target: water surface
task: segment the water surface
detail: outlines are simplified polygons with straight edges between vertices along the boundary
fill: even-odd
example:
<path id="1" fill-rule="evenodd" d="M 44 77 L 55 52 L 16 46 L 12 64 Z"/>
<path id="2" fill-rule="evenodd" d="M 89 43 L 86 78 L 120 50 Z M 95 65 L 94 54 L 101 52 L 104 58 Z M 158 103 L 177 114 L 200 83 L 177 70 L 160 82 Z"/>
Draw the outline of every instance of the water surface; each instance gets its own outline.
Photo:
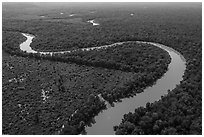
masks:
<path id="1" fill-rule="evenodd" d="M 171 57 L 171 62 L 168 67 L 168 70 L 161 79 L 157 80 L 156 84 L 151 87 L 145 88 L 144 92 L 140 93 L 135 96 L 131 98 L 128 98 L 122 99 L 122 102 L 117 103 L 116 102 L 114 107 L 111 107 L 106 110 L 102 111 L 99 115 L 94 118 L 96 123 L 91 126 L 93 127 L 86 127 L 86 131 L 88 135 L 113 135 L 114 133 L 113 126 L 119 125 L 122 120 L 124 114 L 126 114 L 129 112 L 134 112 L 135 109 L 141 106 L 146 106 L 147 101 L 148 102 L 152 103 L 159 100 L 160 98 L 168 93 L 167 90 L 171 90 L 175 88 L 177 84 L 179 84 L 181 80 L 182 82 L 182 77 L 184 73 L 186 67 L 185 63 L 185 59 L 179 53 L 172 49 L 157 43 L 149 43 L 155 46 L 157 46 L 167 51 Z"/>
<path id="2" fill-rule="evenodd" d="M 156 43 L 151 42 L 147 42 L 137 41 L 139 43 L 148 43 L 154 46 L 156 46 L 163 49 L 168 52 L 171 58 L 171 62 L 168 67 L 168 70 L 161 79 L 157 80 L 157 82 L 152 87 L 148 87 L 142 92 L 131 98 L 126 98 L 121 100 L 123 102 L 115 103 L 114 107 L 108 107 L 108 109 L 103 111 L 97 116 L 94 118 L 96 123 L 94 124 L 90 127 L 86 127 L 85 129 L 88 135 L 110 135 L 114 134 L 113 127 L 114 126 L 119 125 L 123 117 L 123 115 L 128 113 L 129 112 L 134 112 L 135 108 L 137 108 L 141 106 L 145 106 L 147 102 L 153 103 L 154 102 L 159 100 L 160 98 L 168 93 L 167 91 L 173 89 L 182 81 L 182 77 L 184 73 L 186 67 L 185 62 L 185 60 L 183 56 L 173 49 L 169 47 Z M 50 55 L 57 53 L 68 53 L 76 51 L 77 50 L 71 51 L 47 52 L 40 52 L 33 50 L 30 46 L 34 37 L 33 35 L 23 33 L 21 34 L 27 38 L 27 40 L 20 45 L 20 50 L 30 53 L 51 54 Z M 86 51 L 107 48 L 113 46 L 118 46 L 126 42 L 118 42 L 110 45 L 106 45 L 99 47 L 97 47 L 83 48 L 79 50 Z"/>

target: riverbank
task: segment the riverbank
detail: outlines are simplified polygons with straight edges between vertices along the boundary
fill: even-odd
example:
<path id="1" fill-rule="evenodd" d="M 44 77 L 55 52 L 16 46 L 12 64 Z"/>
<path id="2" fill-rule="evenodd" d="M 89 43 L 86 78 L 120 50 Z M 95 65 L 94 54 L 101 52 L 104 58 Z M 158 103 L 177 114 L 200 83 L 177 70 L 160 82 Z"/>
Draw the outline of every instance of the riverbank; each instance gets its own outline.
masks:
<path id="1" fill-rule="evenodd" d="M 186 66 L 184 57 L 173 49 L 163 45 L 159 44 L 151 43 L 151 44 L 159 47 L 168 52 L 171 57 L 171 62 L 168 67 L 168 71 L 159 79 L 156 82 L 152 87 L 148 87 L 142 92 L 131 98 L 121 99 L 121 102 L 117 103 L 114 103 L 114 107 L 104 111 L 97 116 L 95 118 L 96 123 L 91 127 L 86 127 L 87 134 L 92 135 L 100 134 L 101 135 L 108 135 L 115 134 L 114 131 L 114 126 L 119 124 L 124 114 L 134 112 L 135 108 L 145 107 L 148 102 L 152 103 L 161 99 L 162 96 L 166 96 L 168 94 L 168 90 L 172 90 L 173 89 L 182 81 Z M 105 130 L 99 130 L 103 128 Z M 130 133 L 128 132 L 124 132 L 128 134 Z"/>
<path id="2" fill-rule="evenodd" d="M 9 8 L 3 2 L 2 9 L 2 50 L 2 72 L 2 130 L 3 134 L 51 134 L 62 127 L 63 121 L 77 110 L 89 98 L 86 96 L 92 93 L 95 95 L 104 92 L 96 90 L 107 81 L 107 85 L 115 84 L 117 81 L 121 82 L 125 79 L 118 79 L 119 75 L 127 76 L 125 72 L 113 70 L 82 65 L 77 65 L 74 63 L 64 63 L 50 59 L 49 60 L 36 55 L 20 53 L 19 44 L 27 39 L 19 33 L 22 32 L 36 35 L 30 47 L 37 51 L 63 51 L 72 50 L 94 46 L 108 45 L 120 41 L 150 41 L 160 43 L 174 49 L 183 55 L 186 61 L 186 69 L 181 83 L 177 86 L 158 102 L 151 104 L 147 104 L 147 107 L 138 108 L 131 114 L 126 114 L 123 119 L 124 123 L 121 122 L 121 127 L 118 122 L 115 134 L 202 134 L 202 3 L 180 3 L 156 4 L 146 3 L 141 5 L 137 3 L 129 5 L 123 4 L 120 9 L 118 5 L 112 6 L 99 5 L 94 14 L 88 14 L 91 9 L 72 9 L 66 8 L 62 12 L 62 8 L 56 8 L 53 15 L 53 11 L 43 7 L 37 8 L 32 6 L 32 10 L 20 4 L 20 8 L 15 9 L 15 4 Z M 65 83 L 73 88 L 64 93 L 58 92 L 58 88 L 63 91 L 63 80 L 70 78 L 72 84 Z M 95 19 L 101 25 L 95 26 L 86 22 L 91 19 Z M 66 13 L 70 13 L 65 17 L 60 16 L 60 20 L 56 22 L 60 12 Z M 34 108 L 41 110 L 38 117 L 34 117 L 35 112 Z M 39 16 L 46 15 L 46 18 L 51 16 L 49 23 Z M 42 100 L 42 91 L 44 91 L 47 98 L 46 101 Z M 70 18 L 71 13 L 76 13 L 78 15 Z M 58 85 L 51 80 L 56 79 Z M 61 77 L 54 74 L 63 74 Z M 5 33 L 5 31 L 10 31 L 11 33 Z M 53 88 L 55 92 L 49 91 Z M 11 31 L 19 32 L 14 34 Z M 4 51 L 10 52 L 10 54 L 5 53 Z M 42 127 L 42 130 L 35 127 Z M 135 15 L 130 16 L 131 12 Z M 110 86 L 106 86 L 101 89 L 109 87 Z M 49 102 L 49 105 L 43 102 Z M 34 124 L 39 121 L 38 125 Z"/>
<path id="3" fill-rule="evenodd" d="M 22 54 L 24 56 L 28 55 L 29 56 L 31 54 L 34 58 L 36 57 L 40 59 L 43 59 L 45 57 L 43 56 L 39 56 L 41 55 L 45 55 L 43 54 L 35 54 L 37 52 L 34 52 L 34 54 L 28 53 L 30 54 L 28 54 L 25 52 L 19 52 L 21 53 L 15 52 L 18 54 L 16 55 L 21 55 Z M 28 41 L 29 44 L 28 45 L 32 42 L 32 39 L 28 39 L 29 43 Z M 62 90 L 63 88 L 63 86 L 62 88 L 59 84 L 59 89 Z M 110 46 L 104 46 L 101 48 L 106 48 Z M 24 35 L 27 36 L 31 36 L 34 37 L 32 35 Z M 29 51 L 31 51 L 31 48 L 29 48 L 28 47 Z M 81 121 L 87 121 L 82 119 L 81 119 Z M 96 47 L 96 48 L 101 49 L 100 47 Z M 75 121 L 74 124 L 76 122 L 76 118 L 74 121 Z M 114 46 L 118 44 L 113 44 Z M 90 49 L 95 50 L 93 48 Z M 155 56 L 157 55 L 159 54 L 155 54 Z M 106 91 L 107 93 L 110 91 Z M 67 127 L 69 125 L 65 126 L 67 125 L 64 126 Z M 16 53 L 14 52 L 13 52 L 14 54 Z M 128 90 L 127 94 L 129 92 Z M 78 125 L 80 123 L 79 121 Z M 77 126 L 76 126 L 77 128 L 79 127 Z M 79 133 L 79 132 L 80 131 L 76 132 Z M 27 48 L 23 48 L 26 49 L 27 49 Z M 50 54 L 53 55 L 55 54 Z M 84 113 L 83 110 L 82 112 Z M 78 113 L 81 114 L 83 113 Z M 16 51 L 18 51 L 17 49 Z M 115 91 L 117 91 L 116 89 Z M 101 93 L 103 93 L 102 91 Z M 110 95 L 109 97 L 111 97 Z M 78 116 L 77 118 L 79 118 Z M 68 128 L 64 128 L 66 129 Z M 65 88 L 66 90 L 66 87 Z"/>
<path id="4" fill-rule="evenodd" d="M 35 54 L 33 55 L 31 54 L 33 57 L 37 57 L 38 59 L 43 59 L 43 57 L 39 57 L 39 54 Z M 59 88 L 60 90 L 64 89 L 59 85 Z M 26 54 L 26 53 L 22 52 L 23 54 Z M 111 92 L 107 90 L 106 92 Z M 155 54 L 155 55 L 158 55 L 158 54 Z M 103 93 L 103 91 L 100 92 Z M 29 54 L 30 55 L 30 54 Z M 35 56 L 36 55 L 36 56 Z M 65 88 L 66 89 L 66 88 Z M 51 97 L 51 96 L 50 97 Z"/>

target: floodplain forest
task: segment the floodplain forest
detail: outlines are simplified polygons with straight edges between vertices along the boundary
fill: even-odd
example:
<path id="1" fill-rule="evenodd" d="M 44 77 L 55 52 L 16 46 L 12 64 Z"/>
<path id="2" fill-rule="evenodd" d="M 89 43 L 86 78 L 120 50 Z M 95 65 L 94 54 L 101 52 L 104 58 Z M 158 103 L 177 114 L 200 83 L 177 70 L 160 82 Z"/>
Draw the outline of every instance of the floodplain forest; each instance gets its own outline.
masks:
<path id="1" fill-rule="evenodd" d="M 123 99 L 128 98 L 133 98 L 146 91 L 144 90 L 155 85 L 159 79 L 165 77 L 165 73 L 169 71 L 169 66 L 173 59 L 168 52 L 162 48 L 145 42 L 159 43 L 173 49 L 183 56 L 186 67 L 181 81 L 175 85 L 174 90 L 168 90 L 168 94 L 161 96 L 160 100 L 156 100 L 152 103 L 146 102 L 146 106 L 134 107 L 134 112 L 126 112 L 120 120 L 118 125 L 111 127 L 115 135 L 195 135 L 202 134 L 202 3 L 109 3 L 25 3 L 13 3 L 2 2 L 2 134 L 17 135 L 64 135 L 89 134 L 86 130 L 87 125 L 94 127 L 94 118 L 110 108 L 106 106 L 111 103 L 111 108 L 114 108 L 114 104 L 123 103 Z M 36 53 L 29 53 L 20 49 L 20 45 L 28 39 L 21 33 L 25 33 L 33 36 L 32 42 L 27 46 L 38 52 Z M 59 52 L 51 54 L 42 54 L 39 52 Z M 65 53 L 58 53 L 61 51 L 73 51 Z M 103 45 L 114 45 L 105 47 Z M 157 93 L 152 92 L 152 95 Z"/>

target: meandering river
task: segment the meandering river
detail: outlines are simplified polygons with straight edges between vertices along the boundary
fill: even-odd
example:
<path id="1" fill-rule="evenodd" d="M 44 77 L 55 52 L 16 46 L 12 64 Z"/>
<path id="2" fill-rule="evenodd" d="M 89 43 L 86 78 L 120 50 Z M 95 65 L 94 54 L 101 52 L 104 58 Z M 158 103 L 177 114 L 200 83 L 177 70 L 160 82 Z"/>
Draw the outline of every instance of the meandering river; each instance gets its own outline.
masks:
<path id="1" fill-rule="evenodd" d="M 105 110 L 100 113 L 94 118 L 95 120 L 95 124 L 94 124 L 90 127 L 86 127 L 85 129 L 87 133 L 87 134 L 94 135 L 110 135 L 114 134 L 113 126 L 118 125 L 121 121 L 123 117 L 123 115 L 128 113 L 129 112 L 134 112 L 135 108 L 137 108 L 141 106 L 145 106 L 147 102 L 153 103 L 154 102 L 159 100 L 160 98 L 169 93 L 166 91 L 174 89 L 182 80 L 182 76 L 183 76 L 186 68 L 185 61 L 184 57 L 178 52 L 171 48 L 158 43 L 137 41 L 139 43 L 148 43 L 154 46 L 156 46 L 168 52 L 171 58 L 171 62 L 168 67 L 168 71 L 164 74 L 162 78 L 156 81 L 155 85 L 151 87 L 147 87 L 144 91 L 145 92 L 140 93 L 133 97 L 129 98 L 122 99 L 122 102 L 115 103 L 113 107 L 109 107 Z M 23 33 L 21 34 L 27 38 L 27 40 L 21 44 L 20 45 L 20 49 L 29 53 L 51 54 L 50 55 L 57 53 L 57 54 L 61 53 L 62 54 L 76 51 L 77 50 L 71 51 L 47 52 L 40 52 L 33 50 L 30 46 L 34 37 L 33 35 Z M 122 44 L 126 42 L 120 42 L 109 45 L 98 47 L 84 48 L 80 50 L 89 50 L 105 48 L 113 46 L 117 46 Z"/>

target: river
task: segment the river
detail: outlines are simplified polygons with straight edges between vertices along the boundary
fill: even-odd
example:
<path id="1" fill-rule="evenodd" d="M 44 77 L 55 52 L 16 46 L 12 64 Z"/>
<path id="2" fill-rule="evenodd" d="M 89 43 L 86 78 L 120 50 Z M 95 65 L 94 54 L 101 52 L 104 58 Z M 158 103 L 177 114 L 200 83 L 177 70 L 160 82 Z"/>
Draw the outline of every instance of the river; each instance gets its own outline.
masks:
<path id="1" fill-rule="evenodd" d="M 134 112 L 135 109 L 141 106 L 145 106 L 147 102 L 148 102 L 152 103 L 161 99 L 161 96 L 168 94 L 167 90 L 171 90 L 173 89 L 182 81 L 186 66 L 184 57 L 178 52 L 171 48 L 158 43 L 137 41 L 139 43 L 148 43 L 154 46 L 155 46 L 159 47 L 168 52 L 171 58 L 171 62 L 168 67 L 168 71 L 163 75 L 161 79 L 158 79 L 155 84 L 151 87 L 147 87 L 144 91 L 145 92 L 140 93 L 133 97 L 129 98 L 122 99 L 122 102 L 118 102 L 114 104 L 114 107 L 108 107 L 108 109 L 104 110 L 97 115 L 94 119 L 96 123 L 89 127 L 88 126 L 84 129 L 86 130 L 86 134 L 93 135 L 113 135 L 114 133 L 113 126 L 118 125 L 121 121 L 123 117 L 123 115 L 128 113 L 129 112 Z M 20 49 L 29 53 L 51 54 L 50 55 L 57 53 L 62 53 L 74 52 L 72 51 L 48 52 L 38 52 L 32 49 L 30 46 L 34 37 L 33 35 L 23 33 L 21 34 L 27 38 L 27 40 L 21 44 L 20 45 Z M 119 42 L 114 44 L 98 47 L 84 48 L 80 50 L 89 50 L 105 48 L 113 46 L 117 46 L 122 44 L 126 42 Z"/>

